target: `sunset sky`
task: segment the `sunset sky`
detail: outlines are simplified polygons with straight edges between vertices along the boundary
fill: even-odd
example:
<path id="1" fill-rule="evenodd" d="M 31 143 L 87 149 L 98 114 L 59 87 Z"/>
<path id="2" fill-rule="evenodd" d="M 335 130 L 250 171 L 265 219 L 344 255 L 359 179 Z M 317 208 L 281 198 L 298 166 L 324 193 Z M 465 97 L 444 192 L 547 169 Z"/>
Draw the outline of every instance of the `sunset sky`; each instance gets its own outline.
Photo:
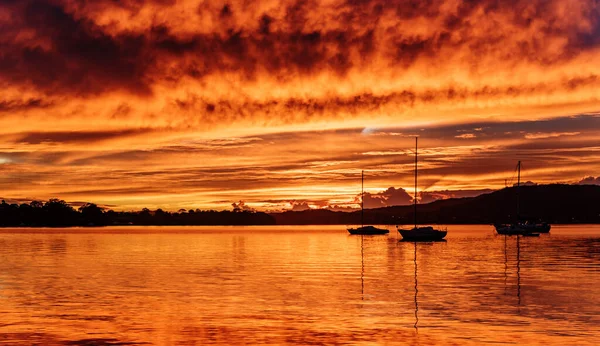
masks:
<path id="1" fill-rule="evenodd" d="M 104 0 L 0 0 L 0 197 L 8 201 L 59 198 L 72 202 L 93 202 L 119 210 L 147 208 L 180 209 L 230 209 L 234 201 L 259 210 L 326 208 L 341 210 L 358 207 L 361 170 L 365 170 L 366 207 L 411 203 L 415 136 L 419 135 L 422 202 L 439 198 L 470 196 L 501 187 L 513 176 L 517 160 L 523 160 L 523 181 L 600 184 L 600 3 L 596 0 L 353 0 L 290 1 Z"/>

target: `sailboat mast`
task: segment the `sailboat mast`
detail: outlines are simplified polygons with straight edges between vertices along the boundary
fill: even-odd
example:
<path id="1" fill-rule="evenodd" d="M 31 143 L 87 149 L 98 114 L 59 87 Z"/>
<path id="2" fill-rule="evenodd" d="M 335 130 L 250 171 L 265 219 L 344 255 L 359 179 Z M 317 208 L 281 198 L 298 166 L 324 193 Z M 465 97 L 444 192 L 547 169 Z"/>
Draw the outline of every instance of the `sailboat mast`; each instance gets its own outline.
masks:
<path id="1" fill-rule="evenodd" d="M 361 227 L 364 227 L 364 169 L 361 173 Z"/>
<path id="2" fill-rule="evenodd" d="M 517 169 L 518 171 L 518 175 L 517 190 L 516 194 L 517 200 L 517 212 L 516 214 L 517 218 L 517 222 L 519 222 L 520 210 L 519 199 L 520 181 L 521 162 L 522 161 L 518 161 Z"/>
<path id="3" fill-rule="evenodd" d="M 415 137 L 415 184 L 414 203 L 414 216 L 415 230 L 417 227 L 417 162 L 418 152 L 417 154 L 418 146 L 418 137 Z"/>

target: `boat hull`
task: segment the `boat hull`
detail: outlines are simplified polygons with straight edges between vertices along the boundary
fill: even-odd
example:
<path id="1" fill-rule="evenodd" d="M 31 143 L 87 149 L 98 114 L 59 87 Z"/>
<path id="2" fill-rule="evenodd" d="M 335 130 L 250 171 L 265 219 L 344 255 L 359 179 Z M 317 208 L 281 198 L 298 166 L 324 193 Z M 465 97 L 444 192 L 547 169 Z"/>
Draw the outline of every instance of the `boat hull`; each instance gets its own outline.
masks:
<path id="1" fill-rule="evenodd" d="M 509 224 L 511 225 L 498 224 L 494 225 L 497 233 L 500 235 L 527 235 L 533 233 L 549 233 L 551 226 L 548 224 L 545 223 L 541 224 Z"/>
<path id="2" fill-rule="evenodd" d="M 426 242 L 431 241 L 439 241 L 444 239 L 447 234 L 447 231 L 434 229 L 431 227 L 427 227 L 423 228 L 419 228 L 406 230 L 399 229 L 398 231 L 402 237 L 406 241 L 416 241 L 414 242 L 422 241 Z"/>
<path id="3" fill-rule="evenodd" d="M 525 224 L 520 227 L 522 227 L 526 230 L 536 233 L 549 233 L 551 227 L 552 226 L 546 223 L 541 223 L 543 224 Z"/>
<path id="4" fill-rule="evenodd" d="M 381 235 L 388 234 L 390 230 L 378 228 L 371 226 L 364 226 L 366 227 L 349 228 L 347 229 L 350 234 L 353 235 Z"/>
<path id="5" fill-rule="evenodd" d="M 497 234 L 502 235 L 521 235 L 527 233 L 525 230 L 518 227 L 514 227 L 513 225 L 495 225 L 495 227 Z"/>

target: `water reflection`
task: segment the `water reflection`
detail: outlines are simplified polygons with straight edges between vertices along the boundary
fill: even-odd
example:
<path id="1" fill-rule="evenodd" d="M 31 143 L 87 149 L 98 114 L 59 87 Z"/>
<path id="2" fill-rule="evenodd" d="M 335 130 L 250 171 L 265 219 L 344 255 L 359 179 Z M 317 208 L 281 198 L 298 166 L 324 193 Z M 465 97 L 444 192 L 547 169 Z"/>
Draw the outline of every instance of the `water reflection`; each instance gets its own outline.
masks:
<path id="1" fill-rule="evenodd" d="M 414 274 L 414 323 L 413 327 L 418 334 L 419 315 L 418 317 L 419 310 L 418 295 L 419 295 L 418 280 L 418 250 L 417 252 L 418 247 L 431 247 L 437 244 L 442 244 L 448 241 L 444 240 L 429 242 L 409 242 L 401 239 L 400 244 L 412 244 L 414 252 L 413 254 Z"/>
<path id="2" fill-rule="evenodd" d="M 406 243 L 393 236 L 373 237 L 349 237 L 342 228 L 314 226 L 290 228 L 168 228 L 157 234 L 155 229 L 145 233 L 136 228 L 123 235 L 112 229 L 83 234 L 63 232 L 0 233 L 0 340 L 13 344 L 61 345 L 100 341 L 125 344 L 361 344 L 479 344 L 494 343 L 598 344 L 600 332 L 600 231 L 553 228 L 553 236 L 534 239 L 492 236 L 486 226 L 468 226 L 452 229 L 447 243 Z"/>
<path id="3" fill-rule="evenodd" d="M 504 238 L 504 291 L 506 292 L 508 288 L 507 280 L 508 278 L 508 260 L 509 256 L 508 249 L 508 240 L 515 239 L 516 257 L 515 265 L 516 271 L 516 286 L 517 308 L 518 313 L 520 313 L 522 304 L 521 299 L 521 245 L 522 237 L 518 235 L 514 236 L 503 235 L 499 237 Z"/>
<path id="4" fill-rule="evenodd" d="M 418 284 L 417 275 L 418 271 L 417 266 L 417 242 L 415 242 L 414 245 L 414 272 L 415 292 L 414 296 L 415 308 L 415 322 L 414 327 L 417 331 L 418 333 L 418 302 L 417 298 L 418 294 Z"/>
<path id="5" fill-rule="evenodd" d="M 506 235 L 504 235 L 504 289 L 506 293 L 507 288 L 507 284 L 508 274 L 507 275 L 508 267 L 508 259 L 507 242 L 508 236 Z"/>
<path id="6" fill-rule="evenodd" d="M 518 235 L 516 236 L 517 256 L 517 294 L 518 300 L 519 312 L 520 314 L 521 298 L 521 285 L 520 280 L 521 282 L 520 271 L 520 238 L 522 238 Z"/>
<path id="7" fill-rule="evenodd" d="M 364 263 L 364 235 L 359 236 L 361 237 L 361 300 L 364 300 L 364 268 L 365 270 Z"/>

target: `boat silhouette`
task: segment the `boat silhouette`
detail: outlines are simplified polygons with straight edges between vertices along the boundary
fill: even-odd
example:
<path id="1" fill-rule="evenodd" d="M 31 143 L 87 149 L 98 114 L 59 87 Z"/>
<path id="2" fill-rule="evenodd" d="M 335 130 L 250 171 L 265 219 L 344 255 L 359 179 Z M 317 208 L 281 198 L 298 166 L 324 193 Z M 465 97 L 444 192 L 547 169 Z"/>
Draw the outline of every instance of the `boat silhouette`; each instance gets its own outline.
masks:
<path id="1" fill-rule="evenodd" d="M 498 223 L 494 225 L 497 233 L 501 235 L 520 235 L 532 237 L 539 236 L 539 233 L 548 233 L 551 227 L 548 223 L 520 222 L 520 195 L 519 197 L 520 186 L 521 161 L 518 161 L 517 168 L 517 176 L 516 203 L 516 222 L 511 224 L 504 224 Z"/>
<path id="2" fill-rule="evenodd" d="M 447 234 L 447 230 L 438 230 L 431 226 L 423 226 L 419 227 L 417 221 L 417 182 L 418 170 L 417 166 L 418 162 L 418 137 L 415 137 L 415 176 L 414 174 L 415 182 L 414 207 L 414 228 L 410 229 L 401 229 L 396 226 L 400 234 L 405 241 L 439 241 L 443 239 Z"/>
<path id="3" fill-rule="evenodd" d="M 347 231 L 352 235 L 381 235 L 389 233 L 389 230 L 385 229 L 378 228 L 371 225 L 364 226 L 364 169 L 361 173 L 361 227 L 353 228 L 347 228 Z"/>

